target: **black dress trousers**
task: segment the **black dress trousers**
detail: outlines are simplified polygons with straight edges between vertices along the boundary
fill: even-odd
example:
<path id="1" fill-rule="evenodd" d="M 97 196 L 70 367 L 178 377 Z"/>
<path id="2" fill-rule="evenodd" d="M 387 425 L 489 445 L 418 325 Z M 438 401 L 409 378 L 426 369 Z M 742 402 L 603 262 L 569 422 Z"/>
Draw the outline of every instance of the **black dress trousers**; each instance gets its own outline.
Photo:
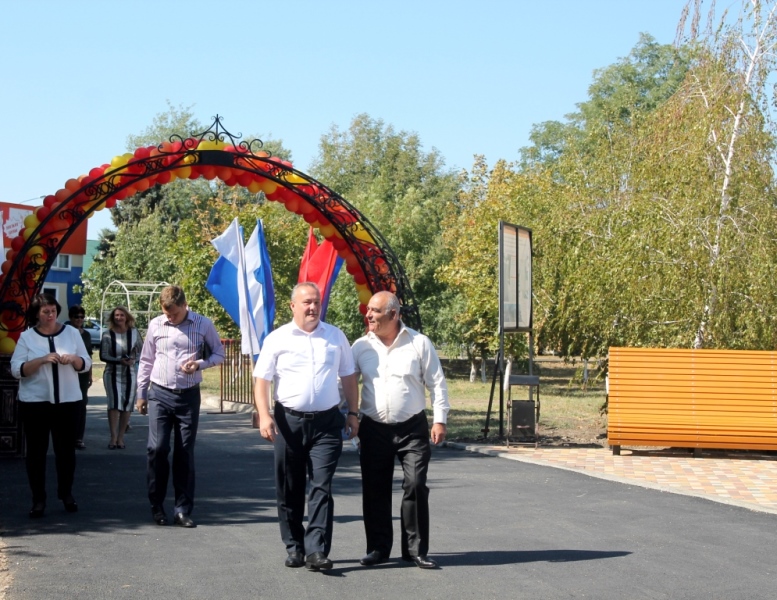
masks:
<path id="1" fill-rule="evenodd" d="M 393 545 L 392 488 L 395 460 L 398 459 L 403 471 L 403 495 L 401 505 L 401 548 L 403 557 L 427 555 L 429 545 L 429 512 L 427 478 L 428 467 L 431 456 L 429 425 L 425 413 L 421 412 L 406 421 L 396 424 L 384 424 L 363 416 L 360 424 L 359 435 L 361 447 L 360 458 L 363 494 L 363 512 L 367 543 L 367 552 L 378 551 L 389 557 Z"/>
<path id="2" fill-rule="evenodd" d="M 280 434 L 276 439 L 274 447 L 277 505 L 281 536 L 288 552 L 299 552 L 306 555 L 321 551 L 328 556 L 331 548 L 333 525 L 334 503 L 332 495 L 332 481 L 343 447 L 342 430 L 346 421 L 336 405 L 330 410 L 307 414 L 308 418 L 287 413 L 281 404 L 275 403 L 274 418 Z M 308 499 L 308 527 L 304 528 L 305 497 L 309 477 Z"/>
<path id="3" fill-rule="evenodd" d="M 173 451 L 172 472 L 175 497 L 174 514 L 181 513 L 188 515 L 192 512 L 194 502 L 195 480 L 194 450 L 200 413 L 201 395 L 199 385 L 183 390 L 170 390 L 152 383 L 148 395 L 148 420 L 149 432 L 147 450 L 147 476 L 149 499 L 152 507 L 162 507 L 166 496 L 170 467 L 169 459 L 171 436 L 173 437 Z"/>
<path id="4" fill-rule="evenodd" d="M 26 469 L 34 503 L 47 501 L 45 488 L 47 455 L 50 437 L 53 443 L 58 486 L 57 495 L 59 499 L 64 499 L 71 495 L 74 478 L 76 462 L 75 448 L 78 402 L 66 402 L 54 404 L 47 402 L 20 402 L 19 407 L 26 440 Z"/>

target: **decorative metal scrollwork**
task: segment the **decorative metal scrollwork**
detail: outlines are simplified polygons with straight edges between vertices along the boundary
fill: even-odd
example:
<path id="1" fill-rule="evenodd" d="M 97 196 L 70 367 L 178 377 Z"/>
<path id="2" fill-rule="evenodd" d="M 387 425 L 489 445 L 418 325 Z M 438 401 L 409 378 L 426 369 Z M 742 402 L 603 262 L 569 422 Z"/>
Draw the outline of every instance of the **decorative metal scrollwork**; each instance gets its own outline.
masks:
<path id="1" fill-rule="evenodd" d="M 402 316 L 408 326 L 421 329 L 420 316 L 410 285 L 399 261 L 386 240 L 368 219 L 342 197 L 322 183 L 297 170 L 289 163 L 264 151 L 262 140 L 242 141 L 242 134 L 234 135 L 223 127 L 222 118 L 217 114 L 211 126 L 204 131 L 186 137 L 176 134 L 157 146 L 136 149 L 134 153 L 114 157 L 110 164 L 92 169 L 88 175 L 67 182 L 63 189 L 46 198 L 43 205 L 34 210 L 37 224 L 26 228 L 7 253 L 0 281 L 0 329 L 16 339 L 26 325 L 25 313 L 31 299 L 39 291 L 54 260 L 75 229 L 94 212 L 157 184 L 165 184 L 176 178 L 219 177 L 228 185 L 242 185 L 257 193 L 263 191 L 268 200 L 282 202 L 309 222 L 317 224 L 321 233 L 333 242 L 346 261 L 348 270 L 360 286 L 372 293 L 385 289 L 396 293 L 402 306 Z"/>

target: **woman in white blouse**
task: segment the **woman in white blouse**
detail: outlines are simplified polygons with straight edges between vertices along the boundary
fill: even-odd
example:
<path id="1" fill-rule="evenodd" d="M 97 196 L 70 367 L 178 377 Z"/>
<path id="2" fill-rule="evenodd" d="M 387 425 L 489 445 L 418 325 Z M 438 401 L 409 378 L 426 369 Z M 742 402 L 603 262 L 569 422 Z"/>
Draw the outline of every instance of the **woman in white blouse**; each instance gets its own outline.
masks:
<path id="1" fill-rule="evenodd" d="M 78 403 L 82 397 L 78 375 L 91 369 L 91 360 L 78 330 L 56 321 L 62 307 L 51 294 L 39 294 L 32 299 L 26 319 L 31 328 L 21 334 L 11 360 L 12 375 L 20 380 L 19 390 L 20 414 L 26 439 L 26 467 L 33 498 L 33 505 L 29 513 L 30 518 L 43 517 L 46 505 L 45 475 L 49 436 L 52 440 L 56 463 L 59 498 L 68 512 L 77 512 L 78 506 L 72 494 L 75 466 L 75 447 Z"/>

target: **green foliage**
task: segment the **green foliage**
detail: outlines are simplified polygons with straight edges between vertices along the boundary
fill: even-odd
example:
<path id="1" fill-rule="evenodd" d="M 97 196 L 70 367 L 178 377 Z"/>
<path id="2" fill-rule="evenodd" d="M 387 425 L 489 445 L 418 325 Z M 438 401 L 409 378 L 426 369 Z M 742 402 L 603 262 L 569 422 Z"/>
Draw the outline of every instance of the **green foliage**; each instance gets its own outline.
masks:
<path id="1" fill-rule="evenodd" d="M 424 152 L 419 138 L 415 133 L 397 132 L 382 122 L 364 114 L 356 116 L 346 132 L 334 127 L 321 140 L 318 156 L 310 172 L 353 204 L 384 236 L 405 270 L 420 309 L 425 332 L 438 342 L 449 329 L 447 322 L 452 295 L 448 293 L 447 286 L 435 277 L 436 269 L 450 259 L 450 253 L 442 243 L 442 223 L 445 216 L 454 210 L 458 184 L 454 174 L 445 170 L 443 162 L 436 150 Z M 338 282 L 330 304 L 329 320 L 349 332 L 363 332 L 363 323 L 350 287 L 344 282 Z"/>

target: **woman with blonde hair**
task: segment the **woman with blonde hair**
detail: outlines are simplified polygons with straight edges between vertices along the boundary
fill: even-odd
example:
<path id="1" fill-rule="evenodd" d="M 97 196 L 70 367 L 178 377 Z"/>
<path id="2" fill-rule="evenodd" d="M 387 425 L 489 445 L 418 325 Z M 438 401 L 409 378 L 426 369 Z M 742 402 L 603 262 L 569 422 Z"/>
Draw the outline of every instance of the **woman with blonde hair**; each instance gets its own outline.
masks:
<path id="1" fill-rule="evenodd" d="M 107 320 L 108 330 L 103 333 L 100 348 L 100 358 L 105 364 L 103 380 L 108 402 L 108 417 L 110 433 L 109 449 L 125 449 L 124 436 L 135 402 L 137 373 L 135 364 L 144 343 L 135 325 L 135 320 L 126 307 L 117 306 L 111 312 Z"/>

